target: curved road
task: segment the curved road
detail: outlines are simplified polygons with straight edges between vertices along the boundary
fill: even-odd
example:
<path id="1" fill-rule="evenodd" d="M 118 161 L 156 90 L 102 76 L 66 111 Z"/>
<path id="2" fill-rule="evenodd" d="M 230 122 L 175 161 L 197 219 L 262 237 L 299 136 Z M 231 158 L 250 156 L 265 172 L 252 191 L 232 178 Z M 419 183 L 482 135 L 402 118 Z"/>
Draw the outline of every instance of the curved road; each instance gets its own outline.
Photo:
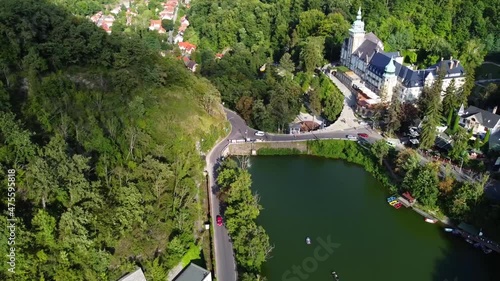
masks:
<path id="1" fill-rule="evenodd" d="M 231 131 L 228 136 L 218 143 L 207 155 L 206 160 L 209 185 L 211 189 L 209 193 L 210 209 L 212 222 L 216 222 L 216 216 L 220 214 L 220 203 L 217 197 L 218 188 L 215 182 L 216 175 L 216 171 L 219 165 L 219 161 L 222 153 L 229 143 L 229 140 L 250 138 L 253 139 L 260 138 L 255 136 L 257 130 L 250 128 L 242 118 L 234 112 L 225 108 L 227 119 L 231 124 Z M 226 228 L 214 225 L 213 238 L 215 257 L 215 274 L 218 281 L 237 281 L 237 276 L 236 265 L 233 252 L 233 248 Z M 377 136 L 373 136 L 373 132 L 366 128 L 359 128 L 358 130 L 352 129 L 333 131 L 317 131 L 313 133 L 305 133 L 296 135 L 274 134 L 266 134 L 262 139 L 266 141 L 289 141 L 337 138 L 345 138 L 347 134 L 370 133 L 371 142 L 382 137 Z"/>

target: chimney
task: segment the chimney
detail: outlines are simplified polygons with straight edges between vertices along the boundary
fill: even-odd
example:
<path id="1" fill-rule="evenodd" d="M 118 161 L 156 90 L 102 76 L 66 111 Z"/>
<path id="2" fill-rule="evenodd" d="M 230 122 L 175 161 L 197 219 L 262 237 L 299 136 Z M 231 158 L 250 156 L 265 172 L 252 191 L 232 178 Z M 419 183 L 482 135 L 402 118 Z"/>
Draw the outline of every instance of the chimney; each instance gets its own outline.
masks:
<path id="1" fill-rule="evenodd" d="M 441 63 L 444 59 L 443 56 L 442 58 L 441 56 Z"/>
<path id="2" fill-rule="evenodd" d="M 454 65 L 453 57 L 451 55 L 450 57 L 450 69 L 453 69 Z"/>
<path id="3" fill-rule="evenodd" d="M 495 106 L 492 111 L 493 114 L 496 114 L 498 106 Z"/>

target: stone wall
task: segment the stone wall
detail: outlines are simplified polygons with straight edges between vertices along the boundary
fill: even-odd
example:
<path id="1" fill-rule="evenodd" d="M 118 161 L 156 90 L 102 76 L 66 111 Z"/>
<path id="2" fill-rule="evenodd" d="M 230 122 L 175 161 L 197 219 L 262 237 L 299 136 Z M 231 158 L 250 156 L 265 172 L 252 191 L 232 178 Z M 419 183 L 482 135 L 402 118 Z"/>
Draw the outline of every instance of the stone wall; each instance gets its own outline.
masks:
<path id="1" fill-rule="evenodd" d="M 257 151 L 261 148 L 294 148 L 299 150 L 302 152 L 307 153 L 307 141 L 291 141 L 289 142 L 258 142 L 252 143 L 248 142 L 244 143 L 230 143 L 223 152 L 223 156 L 232 155 L 252 155 L 252 150 Z"/>

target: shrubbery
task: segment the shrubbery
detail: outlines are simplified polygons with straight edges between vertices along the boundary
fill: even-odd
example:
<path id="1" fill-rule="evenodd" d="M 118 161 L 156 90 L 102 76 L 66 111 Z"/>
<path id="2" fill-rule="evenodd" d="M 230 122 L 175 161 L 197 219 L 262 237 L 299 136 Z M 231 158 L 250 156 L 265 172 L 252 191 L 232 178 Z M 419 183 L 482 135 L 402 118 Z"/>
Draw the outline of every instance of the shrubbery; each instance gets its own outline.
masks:
<path id="1" fill-rule="evenodd" d="M 295 148 L 259 148 L 257 152 L 258 155 L 264 155 L 268 156 L 273 155 L 296 155 L 303 154 L 299 149 Z"/>
<path id="2" fill-rule="evenodd" d="M 321 156 L 331 158 L 340 159 L 363 166 L 365 170 L 369 172 L 386 187 L 393 192 L 397 190 L 397 186 L 394 186 L 386 169 L 378 164 L 376 158 L 369 150 L 364 148 L 359 144 L 357 142 L 341 140 L 323 140 L 321 141 L 308 141 L 308 147 L 311 155 Z"/>

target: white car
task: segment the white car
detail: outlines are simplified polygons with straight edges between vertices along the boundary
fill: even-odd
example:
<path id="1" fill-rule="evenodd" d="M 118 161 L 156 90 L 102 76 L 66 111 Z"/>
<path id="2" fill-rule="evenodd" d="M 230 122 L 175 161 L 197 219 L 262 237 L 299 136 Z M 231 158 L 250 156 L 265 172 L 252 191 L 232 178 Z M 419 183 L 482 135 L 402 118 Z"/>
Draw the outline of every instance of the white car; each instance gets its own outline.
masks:
<path id="1" fill-rule="evenodd" d="M 256 133 L 255 131 L 255 136 L 257 136 L 261 137 L 265 136 L 265 133 L 261 131 L 257 131 Z"/>
<path id="2" fill-rule="evenodd" d="M 390 141 L 386 141 L 387 145 L 389 145 L 391 147 L 396 147 L 396 144 L 394 142 Z"/>
<path id="3" fill-rule="evenodd" d="M 345 137 L 349 140 L 357 140 L 358 138 L 356 136 L 352 135 L 348 135 Z"/>

